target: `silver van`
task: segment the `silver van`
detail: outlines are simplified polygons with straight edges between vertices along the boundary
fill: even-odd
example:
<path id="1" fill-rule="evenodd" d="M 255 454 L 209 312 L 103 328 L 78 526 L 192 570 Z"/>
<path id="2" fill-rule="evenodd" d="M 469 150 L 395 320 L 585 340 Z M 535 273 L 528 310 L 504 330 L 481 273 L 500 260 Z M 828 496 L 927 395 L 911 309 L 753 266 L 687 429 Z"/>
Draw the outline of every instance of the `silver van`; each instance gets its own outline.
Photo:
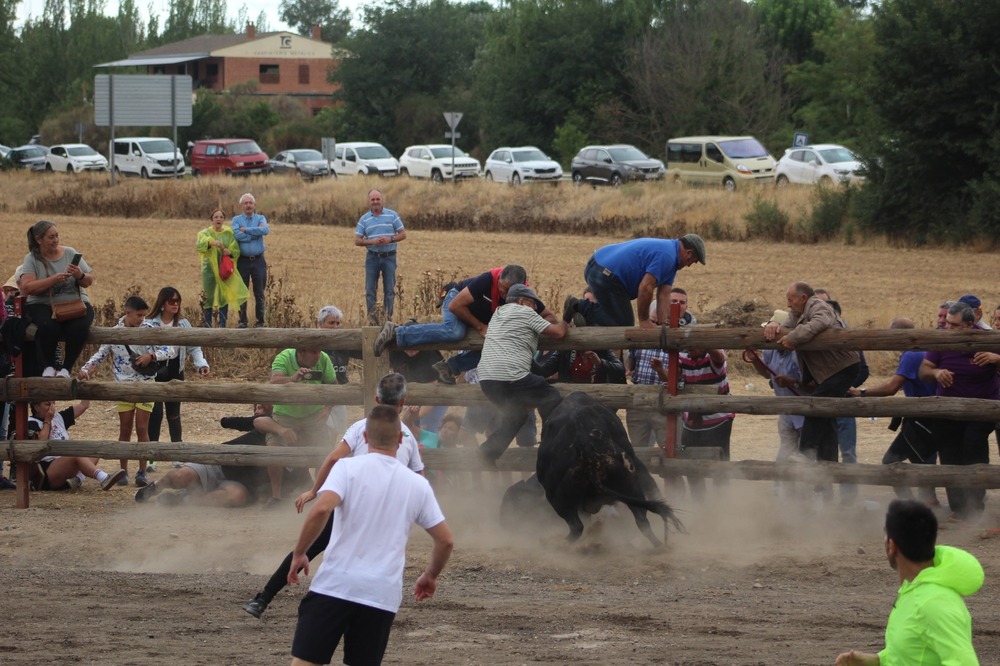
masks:
<path id="1" fill-rule="evenodd" d="M 171 140 L 163 138 L 146 137 L 115 138 L 111 150 L 113 157 L 113 169 L 117 174 L 137 175 L 143 178 L 158 178 L 184 174 L 186 168 L 184 158 Z"/>
<path id="2" fill-rule="evenodd" d="M 734 191 L 740 185 L 751 182 L 772 184 L 774 180 L 775 160 L 757 139 L 751 136 L 701 136 L 675 138 L 668 141 L 666 148 L 666 176 L 676 182 L 722 185 L 727 191 Z"/>

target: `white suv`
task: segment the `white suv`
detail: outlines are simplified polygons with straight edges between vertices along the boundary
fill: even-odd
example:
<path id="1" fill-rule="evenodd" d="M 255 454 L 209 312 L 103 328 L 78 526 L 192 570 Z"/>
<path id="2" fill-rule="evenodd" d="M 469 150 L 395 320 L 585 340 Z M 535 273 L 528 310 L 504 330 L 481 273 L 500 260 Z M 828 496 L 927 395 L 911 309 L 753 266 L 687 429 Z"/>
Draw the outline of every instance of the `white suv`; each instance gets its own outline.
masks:
<path id="1" fill-rule="evenodd" d="M 452 166 L 454 162 L 454 176 L 458 179 L 479 177 L 481 167 L 479 162 L 458 148 L 454 148 L 454 161 L 452 146 L 447 144 L 433 144 L 408 147 L 399 159 L 400 174 L 418 178 L 428 178 L 437 184 L 452 177 Z"/>
<path id="2" fill-rule="evenodd" d="M 557 184 L 562 178 L 563 174 L 561 167 L 558 163 L 552 160 L 539 149 L 531 145 L 521 147 L 505 147 L 497 148 L 487 159 L 484 166 L 485 178 L 489 181 L 508 182 L 515 185 L 525 182 L 552 182 Z"/>
<path id="3" fill-rule="evenodd" d="M 397 176 L 399 172 L 399 163 L 389 152 L 385 147 L 378 143 L 368 142 L 346 142 L 337 144 L 335 148 L 335 158 L 331 163 L 336 176 L 355 175 L 377 175 L 385 177 Z"/>
<path id="4" fill-rule="evenodd" d="M 59 144 L 51 147 L 45 161 L 45 171 L 51 171 L 73 173 L 78 173 L 84 171 L 106 171 L 108 167 L 108 162 L 106 158 L 88 145 L 82 144 Z"/>

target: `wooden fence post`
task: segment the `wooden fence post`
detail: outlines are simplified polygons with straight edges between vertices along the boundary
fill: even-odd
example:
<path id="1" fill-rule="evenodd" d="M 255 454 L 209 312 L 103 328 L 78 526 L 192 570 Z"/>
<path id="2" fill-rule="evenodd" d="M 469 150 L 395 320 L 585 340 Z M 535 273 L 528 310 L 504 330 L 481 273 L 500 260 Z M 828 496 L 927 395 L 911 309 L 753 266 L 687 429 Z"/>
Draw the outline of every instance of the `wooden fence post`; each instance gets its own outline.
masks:
<path id="1" fill-rule="evenodd" d="M 389 355 L 388 350 L 378 357 L 374 355 L 373 347 L 374 341 L 380 331 L 380 327 L 362 327 L 362 346 L 364 406 L 364 414 L 368 414 L 376 404 L 375 397 L 380 378 L 390 372 Z"/>

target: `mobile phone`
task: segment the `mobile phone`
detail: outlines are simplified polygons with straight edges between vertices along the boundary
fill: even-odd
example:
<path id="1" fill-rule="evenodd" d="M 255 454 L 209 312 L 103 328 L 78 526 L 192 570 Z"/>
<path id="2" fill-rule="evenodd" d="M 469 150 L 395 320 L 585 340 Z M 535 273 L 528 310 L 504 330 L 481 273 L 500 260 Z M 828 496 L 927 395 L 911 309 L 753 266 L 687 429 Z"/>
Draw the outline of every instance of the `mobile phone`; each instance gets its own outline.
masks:
<path id="1" fill-rule="evenodd" d="M 73 257 L 70 263 L 73 265 L 77 266 L 79 265 L 81 260 L 82 260 L 82 254 L 80 253 L 76 253 Z"/>

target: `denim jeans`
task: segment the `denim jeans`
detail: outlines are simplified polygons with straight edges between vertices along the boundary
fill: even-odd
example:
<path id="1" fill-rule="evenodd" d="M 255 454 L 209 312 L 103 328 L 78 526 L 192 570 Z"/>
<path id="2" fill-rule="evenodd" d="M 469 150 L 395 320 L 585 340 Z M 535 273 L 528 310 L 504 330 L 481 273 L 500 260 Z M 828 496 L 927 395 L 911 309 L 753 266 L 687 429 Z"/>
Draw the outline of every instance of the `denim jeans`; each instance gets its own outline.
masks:
<path id="1" fill-rule="evenodd" d="M 217 327 L 222 328 L 226 328 L 228 315 L 228 305 L 224 305 L 218 308 L 218 322 Z M 209 328 L 213 327 L 213 310 L 210 308 L 203 308 L 203 320 L 204 326 Z"/>
<path id="2" fill-rule="evenodd" d="M 856 450 L 857 444 L 857 426 L 855 417 L 836 417 L 836 427 L 838 435 L 838 443 L 842 464 L 857 464 Z M 840 494 L 842 501 L 852 500 L 857 496 L 858 488 L 856 484 L 840 484 Z"/>
<path id="3" fill-rule="evenodd" d="M 237 270 L 249 290 L 252 281 L 252 289 L 254 298 L 256 326 L 264 326 L 264 300 L 267 277 L 267 265 L 262 254 L 253 259 L 241 255 L 237 261 Z M 240 308 L 239 315 L 239 326 L 245 328 L 248 323 L 248 317 L 247 313 L 248 303 L 244 303 Z"/>
<path id="4" fill-rule="evenodd" d="M 375 322 L 377 287 L 380 274 L 382 275 L 384 308 L 386 318 L 391 319 L 393 312 L 397 261 L 395 252 L 383 254 L 367 250 L 365 264 L 366 286 L 366 301 L 367 313 L 370 324 Z"/>
<path id="5" fill-rule="evenodd" d="M 466 333 L 467 325 L 448 309 L 449 304 L 458 295 L 458 290 L 452 289 L 447 293 L 442 306 L 442 323 L 419 324 L 399 327 L 396 331 L 396 338 L 397 346 L 404 348 L 424 344 L 429 344 L 441 342 L 456 342 L 462 340 Z"/>
<path id="6" fill-rule="evenodd" d="M 538 375 L 529 374 L 522 378 L 513 382 L 486 380 L 481 380 L 480 387 L 484 394 L 500 411 L 500 421 L 496 428 L 479 447 L 484 458 L 494 461 L 502 455 L 528 418 L 528 409 L 537 408 L 544 422 L 554 408 L 562 399 L 558 390 Z"/>
<path id="7" fill-rule="evenodd" d="M 599 326 L 635 326 L 635 319 L 631 303 L 632 298 L 617 277 L 604 275 L 604 269 L 591 257 L 585 268 L 585 280 L 597 299 L 597 303 L 584 299 L 579 300 L 577 309 L 587 320 L 588 325 Z"/>

